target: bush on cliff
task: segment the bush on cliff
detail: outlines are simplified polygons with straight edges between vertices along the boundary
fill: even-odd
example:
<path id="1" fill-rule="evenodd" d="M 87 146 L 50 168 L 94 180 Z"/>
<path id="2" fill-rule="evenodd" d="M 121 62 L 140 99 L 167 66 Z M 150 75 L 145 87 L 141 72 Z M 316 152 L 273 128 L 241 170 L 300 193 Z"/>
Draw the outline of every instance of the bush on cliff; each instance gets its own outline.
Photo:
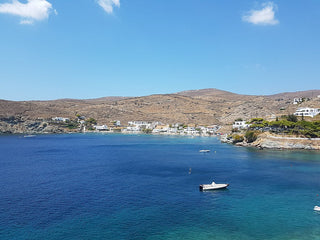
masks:
<path id="1" fill-rule="evenodd" d="M 293 115 L 295 114 L 291 114 L 287 116 L 287 120 L 291 122 L 297 122 L 298 120 L 297 116 Z"/>
<path id="2" fill-rule="evenodd" d="M 260 128 L 267 127 L 269 123 L 269 122 L 265 120 L 262 118 L 254 118 L 250 121 L 251 125 L 250 127 L 253 128 Z"/>
<path id="3" fill-rule="evenodd" d="M 251 143 L 255 141 L 257 138 L 257 134 L 253 131 L 247 131 L 245 135 L 245 136 L 247 143 Z"/>
<path id="4" fill-rule="evenodd" d="M 320 121 L 309 121 L 301 120 L 299 121 L 295 115 L 289 115 L 287 116 L 285 115 L 281 117 L 281 120 L 277 119 L 276 121 L 267 121 L 261 118 L 253 118 L 250 122 L 252 123 L 247 134 L 251 135 L 246 136 L 247 142 L 252 141 L 252 137 L 255 134 L 249 132 L 253 130 L 265 131 L 269 131 L 278 133 L 289 134 L 301 135 L 309 138 L 320 138 Z"/>
<path id="5" fill-rule="evenodd" d="M 142 129 L 143 133 L 147 134 L 151 134 L 152 133 L 152 129 L 143 129 L 143 131 Z"/>
<path id="6" fill-rule="evenodd" d="M 97 124 L 97 122 L 94 118 L 90 118 L 86 120 L 86 123 L 93 124 Z"/>
<path id="7" fill-rule="evenodd" d="M 232 136 L 233 140 L 233 142 L 234 144 L 239 142 L 243 142 L 244 141 L 244 137 L 240 135 L 236 134 Z"/>

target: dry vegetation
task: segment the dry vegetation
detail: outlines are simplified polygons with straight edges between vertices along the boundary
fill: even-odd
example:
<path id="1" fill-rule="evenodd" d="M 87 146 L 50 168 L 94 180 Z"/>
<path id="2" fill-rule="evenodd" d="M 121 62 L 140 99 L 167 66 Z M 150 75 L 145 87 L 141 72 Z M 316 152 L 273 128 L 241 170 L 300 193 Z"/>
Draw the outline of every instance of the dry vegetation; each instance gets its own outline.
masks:
<path id="1" fill-rule="evenodd" d="M 65 99 L 50 101 L 27 101 L 19 102 L 0 100 L 0 118 L 7 118 L 13 116 L 25 119 L 36 119 L 40 118 L 45 119 L 59 116 L 73 119 L 78 114 L 97 119 L 99 124 L 108 124 L 110 121 L 119 120 L 124 123 L 133 120 L 160 121 L 167 123 L 192 123 L 208 125 L 213 124 L 229 125 L 237 118 L 250 119 L 254 117 L 262 117 L 267 119 L 273 115 L 285 115 L 293 113 L 299 107 L 305 106 L 316 107 L 320 107 L 320 98 L 316 98 L 320 94 L 320 90 L 316 90 L 292 93 L 285 93 L 267 96 L 261 96 L 241 95 L 215 89 L 204 89 L 200 90 L 187 91 L 174 94 L 168 94 L 126 98 L 122 97 L 109 97 L 96 99 L 84 100 Z M 296 97 L 313 98 L 299 105 L 293 105 L 292 100 Z"/>

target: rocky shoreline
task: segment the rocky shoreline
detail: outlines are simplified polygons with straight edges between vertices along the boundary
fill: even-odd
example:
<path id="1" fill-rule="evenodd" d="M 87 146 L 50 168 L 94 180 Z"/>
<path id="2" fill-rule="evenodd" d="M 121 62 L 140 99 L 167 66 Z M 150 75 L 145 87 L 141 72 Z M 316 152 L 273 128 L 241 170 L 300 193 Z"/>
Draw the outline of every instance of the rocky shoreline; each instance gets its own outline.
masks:
<path id="1" fill-rule="evenodd" d="M 233 144 L 237 146 L 251 147 L 255 147 L 261 149 L 289 149 L 320 150 L 320 138 L 303 138 L 287 136 L 279 135 L 268 133 L 263 133 L 258 135 L 256 140 L 250 143 L 246 142 L 245 140 L 240 142 L 234 143 L 232 138 L 227 135 L 224 135 L 220 137 L 221 142 Z M 79 129 L 69 129 L 49 122 L 44 120 L 26 120 L 19 118 L 8 118 L 4 119 L 0 119 L 0 134 L 47 134 L 66 133 L 83 132 Z"/>
<path id="2" fill-rule="evenodd" d="M 258 135 L 257 139 L 251 143 L 248 143 L 245 141 L 235 143 L 236 146 L 255 147 L 261 149 L 285 149 L 308 150 L 320 150 L 320 138 L 304 138 L 278 135 L 269 133 L 263 133 Z M 231 138 L 229 138 L 225 135 L 226 136 L 221 137 L 221 142 L 230 143 L 232 144 L 233 142 Z"/>
<path id="3" fill-rule="evenodd" d="M 86 129 L 86 127 L 81 124 L 75 127 L 69 128 L 70 125 L 61 122 L 59 123 L 53 121 L 47 120 L 33 120 L 14 117 L 8 118 L 0 118 L 0 134 L 25 134 L 29 135 L 40 134 L 47 134 L 70 133 L 84 133 L 82 132 L 90 133 L 102 133 L 106 134 L 111 133 L 136 134 L 141 134 L 166 135 L 170 136 L 174 135 L 193 136 L 216 136 L 217 133 L 212 133 L 210 134 L 206 132 L 200 133 L 192 133 L 178 132 L 174 133 L 168 132 L 149 132 L 147 133 L 142 130 L 140 131 L 119 131 L 119 129 L 104 131 L 95 130 L 91 127 Z"/>
<path id="4" fill-rule="evenodd" d="M 63 133 L 70 132 L 66 130 L 66 129 L 56 125 L 51 124 L 47 121 L 39 120 L 24 120 L 20 118 L 15 118 L 14 117 L 10 118 L 0 119 L 0 134 L 38 134 L 59 133 Z"/>

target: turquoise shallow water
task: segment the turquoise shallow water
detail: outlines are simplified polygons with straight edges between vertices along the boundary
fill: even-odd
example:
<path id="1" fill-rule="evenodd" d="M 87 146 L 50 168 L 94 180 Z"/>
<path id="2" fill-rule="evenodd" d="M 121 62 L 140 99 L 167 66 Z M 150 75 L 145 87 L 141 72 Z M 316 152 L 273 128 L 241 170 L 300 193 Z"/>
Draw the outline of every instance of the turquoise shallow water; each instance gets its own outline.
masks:
<path id="1" fill-rule="evenodd" d="M 20 136 L 0 136 L 0 239 L 242 239 L 320 239 L 320 214 L 313 211 L 313 207 L 320 204 L 320 153 L 301 151 L 274 151 L 249 149 L 222 144 L 215 138 L 198 138 L 134 135 L 68 134 L 70 135 L 42 135 L 31 138 Z M 230 183 L 229 189 L 211 192 L 199 192 L 198 185 L 202 183 L 209 183 L 213 181 Z M 209 154 L 199 153 L 199 149 L 211 149 Z M 189 175 L 189 168 L 193 169 Z"/>

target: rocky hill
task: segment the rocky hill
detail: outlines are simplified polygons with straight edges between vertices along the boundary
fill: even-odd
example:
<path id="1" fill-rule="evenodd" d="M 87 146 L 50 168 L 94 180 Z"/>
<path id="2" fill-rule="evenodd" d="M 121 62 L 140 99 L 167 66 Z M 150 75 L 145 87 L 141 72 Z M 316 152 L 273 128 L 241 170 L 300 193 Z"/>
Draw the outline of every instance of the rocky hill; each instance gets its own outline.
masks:
<path id="1" fill-rule="evenodd" d="M 99 124 L 109 124 L 110 121 L 119 120 L 125 124 L 129 121 L 135 120 L 156 121 L 160 121 L 166 123 L 190 123 L 207 125 L 212 124 L 218 124 L 225 125 L 230 124 L 237 118 L 249 119 L 255 117 L 262 117 L 266 118 L 278 115 L 292 114 L 299 107 L 305 106 L 316 107 L 320 107 L 320 90 L 303 91 L 294 93 L 280 93 L 275 95 L 265 96 L 242 95 L 216 89 L 204 89 L 200 90 L 185 91 L 173 94 L 154 95 L 139 97 L 110 97 L 86 100 L 66 99 L 47 101 L 12 101 L 0 100 L 0 122 L 13 117 L 19 118 L 21 121 L 34 120 L 49 119 L 53 117 L 66 117 L 72 119 L 78 114 L 88 117 L 95 118 Z M 303 97 L 311 99 L 298 105 L 293 105 L 293 97 Z"/>

